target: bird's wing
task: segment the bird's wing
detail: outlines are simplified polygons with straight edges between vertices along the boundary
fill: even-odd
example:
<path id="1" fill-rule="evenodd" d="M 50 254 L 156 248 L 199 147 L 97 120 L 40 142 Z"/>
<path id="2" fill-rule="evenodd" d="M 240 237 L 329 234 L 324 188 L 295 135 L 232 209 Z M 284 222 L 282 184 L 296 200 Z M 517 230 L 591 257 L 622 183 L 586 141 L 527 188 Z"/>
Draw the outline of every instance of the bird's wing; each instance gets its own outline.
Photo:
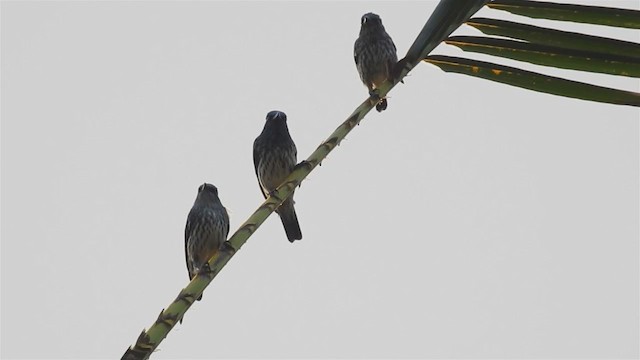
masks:
<path id="1" fill-rule="evenodd" d="M 260 162 L 259 156 L 256 148 L 256 144 L 258 140 L 257 138 L 254 142 L 253 150 L 253 154 L 254 168 L 259 187 L 265 199 L 266 199 L 268 194 L 266 193 L 265 192 L 263 187 L 261 183 L 260 182 L 260 177 L 258 171 L 259 162 Z"/>
<path id="2" fill-rule="evenodd" d="M 293 140 L 289 134 L 289 138 L 291 142 L 292 152 L 293 157 L 293 161 L 290 168 L 290 172 L 291 172 L 295 169 L 297 162 L 297 148 L 294 141 Z"/>
<path id="3" fill-rule="evenodd" d="M 188 216 L 187 222 L 185 228 L 185 253 L 186 263 L 190 280 L 192 279 L 192 269 L 191 264 L 189 260 L 188 249 L 189 234 L 191 233 L 191 222 Z"/>
<path id="4" fill-rule="evenodd" d="M 393 77 L 395 74 L 395 69 L 397 62 L 392 59 L 389 59 L 387 62 L 387 78 L 389 81 L 393 81 L 394 80 Z"/>
<path id="5" fill-rule="evenodd" d="M 226 208 L 223 207 L 224 229 L 223 227 L 223 229 L 225 241 L 227 239 L 229 232 L 230 228 L 230 224 L 228 212 L 227 212 Z"/>
<path id="6" fill-rule="evenodd" d="M 387 61 L 387 67 L 388 75 L 390 76 L 394 76 L 395 68 L 398 62 L 397 57 L 397 52 L 396 47 L 392 39 L 389 37 L 388 39 L 390 44 L 393 49 L 392 56 L 391 55 Z"/>
<path id="7" fill-rule="evenodd" d="M 358 62 L 357 52 L 358 44 L 358 40 L 360 39 L 357 39 L 354 44 L 354 60 L 357 66 Z"/>

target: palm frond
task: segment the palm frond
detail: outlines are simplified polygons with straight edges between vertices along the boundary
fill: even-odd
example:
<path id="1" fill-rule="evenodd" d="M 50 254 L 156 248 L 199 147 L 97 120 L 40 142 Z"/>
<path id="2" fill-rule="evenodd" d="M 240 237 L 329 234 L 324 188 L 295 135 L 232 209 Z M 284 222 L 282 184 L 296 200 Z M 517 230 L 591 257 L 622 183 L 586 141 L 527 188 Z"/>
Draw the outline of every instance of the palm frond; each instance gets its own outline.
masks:
<path id="1" fill-rule="evenodd" d="M 497 64 L 461 58 L 438 55 L 427 56 L 425 61 L 435 65 L 447 72 L 459 73 L 490 80 L 535 91 L 573 98 L 620 105 L 640 106 L 640 94 L 638 93 L 608 88 L 546 75 L 520 69 Z"/>
<path id="2" fill-rule="evenodd" d="M 465 23 L 488 35 L 497 36 L 502 38 L 488 37 L 457 36 L 446 39 L 445 43 L 459 48 L 466 52 L 479 53 L 550 67 L 607 74 L 613 76 L 640 77 L 640 44 L 632 42 L 518 23 L 510 21 L 482 18 L 473 18 Z M 591 101 L 623 105 L 640 106 L 638 100 L 640 93 L 598 86 L 533 72 L 523 69 L 471 59 L 466 59 L 443 56 L 427 56 L 425 61 L 439 67 L 445 71 L 468 75 L 540 92 Z M 640 28 L 640 11 L 592 6 L 553 3 L 524 0 L 496 0 L 487 4 L 488 8 L 508 11 L 514 14 L 541 19 L 568 21 L 636 29 Z"/>

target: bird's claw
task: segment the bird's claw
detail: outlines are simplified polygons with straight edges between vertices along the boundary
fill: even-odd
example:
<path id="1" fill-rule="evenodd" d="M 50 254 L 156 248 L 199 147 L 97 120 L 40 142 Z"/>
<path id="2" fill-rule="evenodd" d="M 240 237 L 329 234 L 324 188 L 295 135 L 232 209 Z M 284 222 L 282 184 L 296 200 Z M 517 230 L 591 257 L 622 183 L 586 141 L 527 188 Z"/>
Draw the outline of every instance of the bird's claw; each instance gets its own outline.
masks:
<path id="1" fill-rule="evenodd" d="M 369 92 L 371 104 L 374 105 L 377 111 L 380 112 L 384 111 L 387 107 L 387 103 L 386 98 L 380 96 L 378 89 L 370 89 Z"/>
<path id="2" fill-rule="evenodd" d="M 205 262 L 201 267 L 198 272 L 199 275 L 204 276 L 209 276 L 212 272 L 208 262 Z"/>

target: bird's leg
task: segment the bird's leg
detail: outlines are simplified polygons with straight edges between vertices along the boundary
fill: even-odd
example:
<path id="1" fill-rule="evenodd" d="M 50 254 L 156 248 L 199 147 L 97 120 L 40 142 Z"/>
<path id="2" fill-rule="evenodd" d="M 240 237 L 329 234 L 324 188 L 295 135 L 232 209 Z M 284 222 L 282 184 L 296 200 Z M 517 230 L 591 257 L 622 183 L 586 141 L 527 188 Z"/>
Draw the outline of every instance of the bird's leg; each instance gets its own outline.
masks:
<path id="1" fill-rule="evenodd" d="M 377 103 L 379 102 L 381 98 L 379 94 L 378 89 L 374 88 L 374 87 L 370 85 L 368 86 L 369 90 L 369 94 L 370 98 L 373 102 Z"/>
<path id="2" fill-rule="evenodd" d="M 213 272 L 211 268 L 210 267 L 208 262 L 205 262 L 201 267 L 198 272 L 198 275 L 210 277 Z"/>
<path id="3" fill-rule="evenodd" d="M 381 98 L 379 94 L 378 89 L 370 85 L 369 87 L 368 85 L 369 90 L 370 100 L 373 106 L 374 105 L 375 105 L 377 112 L 381 112 L 386 109 L 387 105 L 387 103 L 386 98 Z"/>

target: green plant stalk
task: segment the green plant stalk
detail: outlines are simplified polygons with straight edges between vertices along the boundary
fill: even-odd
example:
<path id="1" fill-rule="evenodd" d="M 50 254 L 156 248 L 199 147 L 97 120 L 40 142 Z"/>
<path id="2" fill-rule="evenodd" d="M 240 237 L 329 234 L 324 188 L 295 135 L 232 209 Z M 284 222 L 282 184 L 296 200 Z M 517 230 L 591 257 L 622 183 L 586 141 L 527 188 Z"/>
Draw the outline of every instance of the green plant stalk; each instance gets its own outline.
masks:
<path id="1" fill-rule="evenodd" d="M 632 28 L 636 29 L 640 28 L 640 12 L 635 10 L 583 5 L 564 4 L 548 2 L 521 0 L 495 0 L 488 4 L 489 8 L 507 11 L 519 15 L 536 18 L 585 23 L 618 27 Z"/>
<path id="2" fill-rule="evenodd" d="M 125 352 L 122 359 L 147 359 L 168 333 L 184 315 L 194 302 L 228 262 L 265 220 L 270 215 L 291 195 L 293 191 L 324 158 L 331 152 L 377 103 L 376 99 L 370 98 L 365 101 L 315 150 L 305 161 L 301 162 L 287 178 L 240 227 L 224 244 L 223 249 L 215 254 L 208 262 L 208 269 L 195 276 L 187 286 L 180 292 L 176 298 L 167 308 L 162 310 L 153 325 L 147 330 L 142 332 L 134 345 Z M 392 87 L 387 85 L 385 91 L 380 92 L 385 95 Z"/>
<path id="3" fill-rule="evenodd" d="M 531 90 L 546 93 L 585 100 L 621 105 L 640 106 L 640 93 L 602 87 L 541 74 L 496 64 L 474 60 L 439 55 L 427 56 L 424 61 L 435 65 L 447 72 L 453 72 L 473 76 Z"/>
<path id="4" fill-rule="evenodd" d="M 524 40 L 532 43 L 557 47 L 567 49 L 590 51 L 640 59 L 640 44 L 636 43 L 566 31 L 563 31 L 508 21 L 504 20 L 481 18 L 472 18 L 465 23 L 475 28 L 488 35 L 501 36 Z"/>
<path id="5" fill-rule="evenodd" d="M 262 204 L 225 243 L 223 248 L 208 261 L 209 269 L 195 276 L 168 307 L 162 310 L 154 323 L 140 334 L 135 344 L 126 350 L 121 359 L 147 359 L 195 301 L 228 262 L 271 213 L 291 195 L 293 191 L 315 167 L 321 163 L 331 151 L 335 148 L 378 102 L 377 96 L 383 97 L 434 48 L 480 8 L 488 0 L 442 0 L 423 28 L 408 53 L 420 55 L 414 60 L 404 60 L 398 68 L 394 78 L 384 83 L 376 92 L 376 96 L 371 96 L 356 108 L 352 114 L 304 161 L 298 166 L 276 190 L 273 195 L 268 197 Z M 437 36 L 425 32 L 446 27 L 447 31 L 439 30 Z M 458 22 L 454 27 L 452 21 Z"/>
<path id="6" fill-rule="evenodd" d="M 618 57 L 614 55 L 566 49 L 529 43 L 511 40 L 482 37 L 460 36 L 446 38 L 445 43 L 455 46 L 465 51 L 487 54 L 552 67 L 601 73 L 632 77 L 640 77 L 640 59 Z"/>

